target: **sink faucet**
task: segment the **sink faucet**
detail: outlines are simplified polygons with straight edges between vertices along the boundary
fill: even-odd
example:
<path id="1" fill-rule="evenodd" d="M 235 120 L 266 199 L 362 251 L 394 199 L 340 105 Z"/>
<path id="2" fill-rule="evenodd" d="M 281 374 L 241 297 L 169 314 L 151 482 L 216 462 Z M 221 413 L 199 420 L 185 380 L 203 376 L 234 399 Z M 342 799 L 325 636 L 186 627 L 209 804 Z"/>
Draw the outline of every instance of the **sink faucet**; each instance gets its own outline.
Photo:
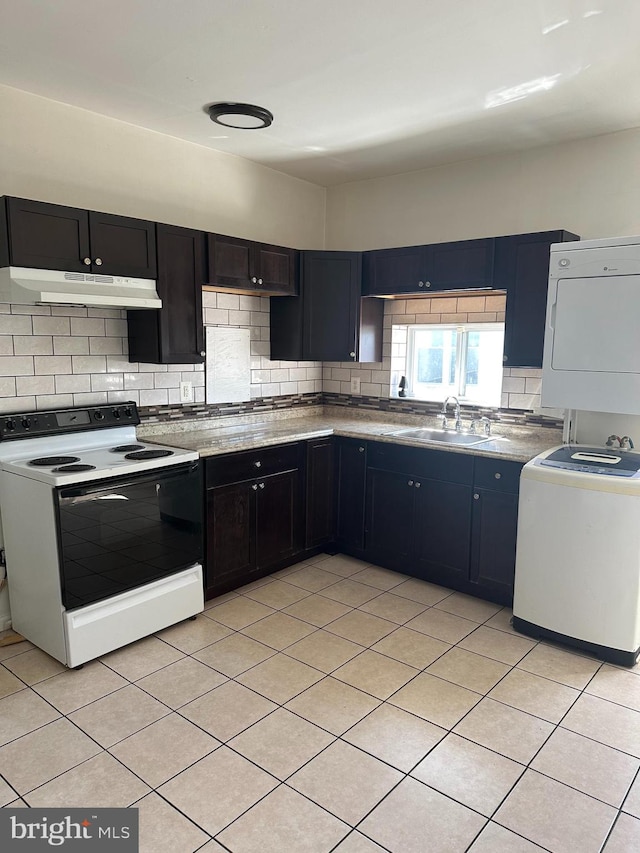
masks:
<path id="1" fill-rule="evenodd" d="M 470 424 L 470 429 L 472 433 L 475 433 L 475 428 L 477 423 L 483 424 L 485 436 L 490 436 L 491 432 L 491 420 L 485 416 L 479 419 L 473 419 Z"/>
<path id="2" fill-rule="evenodd" d="M 441 413 L 442 421 L 442 428 L 446 430 L 447 422 L 447 407 L 450 401 L 454 401 L 455 405 L 455 426 L 456 432 L 461 432 L 462 428 L 462 424 L 460 416 L 460 404 L 457 397 L 453 396 L 449 396 L 444 400 Z"/>

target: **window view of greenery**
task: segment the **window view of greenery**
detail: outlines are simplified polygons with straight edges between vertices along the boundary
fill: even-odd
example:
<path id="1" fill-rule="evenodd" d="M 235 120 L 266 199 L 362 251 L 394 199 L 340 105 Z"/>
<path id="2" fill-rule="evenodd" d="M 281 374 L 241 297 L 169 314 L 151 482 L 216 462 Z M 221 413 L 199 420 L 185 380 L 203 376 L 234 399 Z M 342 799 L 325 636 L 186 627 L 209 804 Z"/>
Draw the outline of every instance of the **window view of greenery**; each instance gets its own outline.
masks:
<path id="1" fill-rule="evenodd" d="M 409 396 L 426 400 L 443 400 L 450 395 L 455 395 L 462 401 L 486 405 L 500 406 L 502 380 L 504 324 L 499 323 L 464 326 L 409 326 L 407 340 L 407 388 Z"/>

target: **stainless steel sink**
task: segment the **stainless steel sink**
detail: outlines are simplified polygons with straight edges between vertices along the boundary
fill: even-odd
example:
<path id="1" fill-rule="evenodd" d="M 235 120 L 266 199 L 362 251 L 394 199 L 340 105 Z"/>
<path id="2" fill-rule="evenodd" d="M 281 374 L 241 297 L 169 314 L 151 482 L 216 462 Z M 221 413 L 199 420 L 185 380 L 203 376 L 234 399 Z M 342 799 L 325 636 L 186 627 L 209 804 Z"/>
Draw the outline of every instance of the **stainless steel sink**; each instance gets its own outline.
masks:
<path id="1" fill-rule="evenodd" d="M 428 442 L 472 446 L 492 440 L 492 437 L 482 436 L 466 433 L 460 433 L 438 429 L 424 428 L 419 428 L 405 429 L 407 428 L 386 433 L 387 435 L 403 437 L 409 439 Z"/>

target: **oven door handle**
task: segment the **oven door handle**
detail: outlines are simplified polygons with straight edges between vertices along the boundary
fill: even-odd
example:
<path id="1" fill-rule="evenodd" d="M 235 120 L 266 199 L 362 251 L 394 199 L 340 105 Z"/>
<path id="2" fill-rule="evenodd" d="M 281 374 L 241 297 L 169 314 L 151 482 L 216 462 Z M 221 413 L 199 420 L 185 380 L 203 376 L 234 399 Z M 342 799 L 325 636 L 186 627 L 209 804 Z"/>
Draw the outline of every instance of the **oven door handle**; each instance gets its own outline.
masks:
<path id="1" fill-rule="evenodd" d="M 137 476 L 124 478 L 112 477 L 106 478 L 102 481 L 91 486 L 73 488 L 61 487 L 57 490 L 62 498 L 72 498 L 83 497 L 121 487 L 133 486 L 145 481 L 153 480 L 158 482 L 169 479 L 174 479 L 182 475 L 189 474 L 198 470 L 199 465 L 197 461 L 176 466 L 153 469 L 142 472 Z"/>

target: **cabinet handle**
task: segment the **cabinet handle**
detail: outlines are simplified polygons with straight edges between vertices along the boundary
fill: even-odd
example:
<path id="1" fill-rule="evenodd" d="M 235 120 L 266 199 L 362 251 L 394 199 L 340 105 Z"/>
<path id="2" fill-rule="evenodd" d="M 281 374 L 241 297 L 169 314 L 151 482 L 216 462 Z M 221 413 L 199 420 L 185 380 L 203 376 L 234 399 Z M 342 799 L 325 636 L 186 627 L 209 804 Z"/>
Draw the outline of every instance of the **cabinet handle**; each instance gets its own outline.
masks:
<path id="1" fill-rule="evenodd" d="M 478 493 L 476 493 L 473 495 L 473 499 L 475 500 L 479 500 L 480 496 Z"/>
<path id="2" fill-rule="evenodd" d="M 266 483 L 262 482 L 258 484 L 260 489 L 264 489 L 265 488 L 265 484 Z"/>
<path id="3" fill-rule="evenodd" d="M 84 265 L 85 265 L 89 266 L 91 263 L 91 259 L 87 257 L 86 256 L 83 260 Z"/>
<path id="4" fill-rule="evenodd" d="M 421 484 L 420 482 L 416 482 L 415 484 L 415 488 L 420 488 Z"/>
<path id="5" fill-rule="evenodd" d="M 257 282 L 260 285 L 264 284 L 263 283 L 263 279 L 261 278 L 259 278 Z"/>
<path id="6" fill-rule="evenodd" d="M 364 446 L 360 446 L 358 449 L 358 451 L 362 453 L 365 449 Z"/>
<path id="7" fill-rule="evenodd" d="M 425 283 L 425 287 L 430 288 L 431 286 L 431 282 L 427 281 Z"/>
<path id="8" fill-rule="evenodd" d="M 351 351 L 349 354 L 351 358 L 355 359 L 356 357 L 356 353 L 355 351 Z"/>
<path id="9" fill-rule="evenodd" d="M 409 479 L 408 484 L 410 487 L 414 485 L 414 481 Z"/>
<path id="10" fill-rule="evenodd" d="M 501 480 L 501 473 L 498 472 L 494 474 L 495 479 L 499 480 L 500 478 Z"/>
<path id="11" fill-rule="evenodd" d="M 201 351 L 200 352 L 200 356 L 204 358 L 206 356 L 206 352 L 203 350 Z"/>
<path id="12" fill-rule="evenodd" d="M 259 460 L 254 462 L 254 466 L 257 468 L 261 468 L 261 460 L 260 462 Z"/>
<path id="13" fill-rule="evenodd" d="M 503 355 L 503 363 L 506 363 L 508 361 L 508 357 L 507 355 Z"/>
<path id="14" fill-rule="evenodd" d="M 103 262 L 101 258 L 96 258 L 94 263 L 96 264 L 94 265 L 100 266 L 104 263 Z"/>
<path id="15" fill-rule="evenodd" d="M 257 491 L 258 487 L 258 485 L 256 484 L 252 484 L 251 488 L 253 489 L 251 490 Z"/>
<path id="16" fill-rule="evenodd" d="M 251 282 L 255 284 L 256 282 L 257 284 L 257 279 L 255 276 L 251 278 Z"/>
<path id="17" fill-rule="evenodd" d="M 421 288 L 425 286 L 423 281 L 419 281 L 418 284 L 419 287 Z"/>

